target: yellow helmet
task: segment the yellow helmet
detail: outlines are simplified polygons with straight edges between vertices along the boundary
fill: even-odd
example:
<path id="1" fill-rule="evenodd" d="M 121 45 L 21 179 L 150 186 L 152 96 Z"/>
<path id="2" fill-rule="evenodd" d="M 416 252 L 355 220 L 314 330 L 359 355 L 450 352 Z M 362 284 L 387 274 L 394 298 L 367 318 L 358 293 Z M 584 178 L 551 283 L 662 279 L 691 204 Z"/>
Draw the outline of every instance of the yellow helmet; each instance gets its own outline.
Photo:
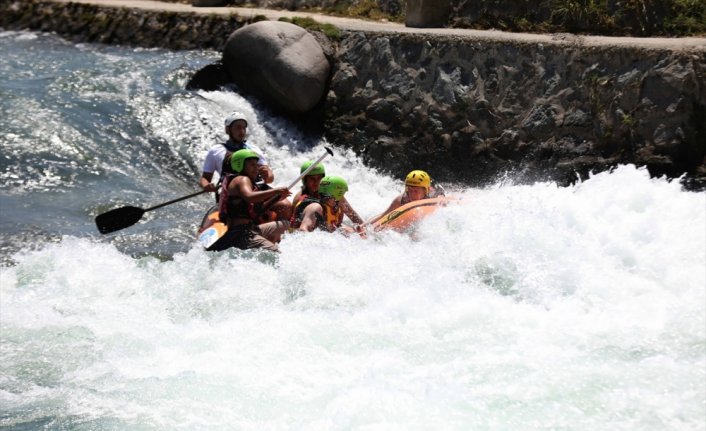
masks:
<path id="1" fill-rule="evenodd" d="M 431 183 L 431 179 L 428 173 L 424 171 L 420 170 L 414 170 L 407 174 L 405 181 L 405 186 L 411 186 L 424 187 L 428 194 Z"/>

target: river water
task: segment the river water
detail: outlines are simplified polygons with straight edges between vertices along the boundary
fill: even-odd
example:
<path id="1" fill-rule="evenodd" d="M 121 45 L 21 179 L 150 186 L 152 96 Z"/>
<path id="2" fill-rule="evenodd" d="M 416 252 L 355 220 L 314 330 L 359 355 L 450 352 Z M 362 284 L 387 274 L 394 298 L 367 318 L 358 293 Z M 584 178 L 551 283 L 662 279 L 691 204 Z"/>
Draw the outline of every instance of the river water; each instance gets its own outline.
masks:
<path id="1" fill-rule="evenodd" d="M 123 205 L 148 207 L 195 191 L 201 162 L 208 147 L 224 138 L 222 118 L 235 108 L 249 115 L 251 139 L 266 150 L 279 184 L 296 178 L 300 162 L 320 155 L 327 144 L 337 153 L 325 161 L 327 172 L 344 176 L 350 182 L 349 200 L 364 218 L 384 209 L 400 188 L 400 180 L 363 166 L 351 152 L 300 134 L 294 126 L 233 92 L 193 92 L 182 90 L 191 73 L 220 57 L 216 52 L 177 52 L 70 43 L 48 34 L 5 32 L 0 33 L 0 179 L 0 429 L 133 430 L 517 430 L 522 429 L 703 430 L 706 414 L 706 194 L 683 191 L 677 181 L 650 178 L 645 170 L 625 165 L 565 189 L 549 182 L 519 186 L 507 177 L 484 189 L 445 185 L 462 203 L 441 209 L 410 235 L 380 233 L 365 240 L 322 233 L 285 236 L 279 255 L 255 251 L 203 252 L 194 242 L 194 231 L 211 199 L 201 196 L 148 213 L 139 224 L 107 236 L 99 235 L 92 219 L 98 214 Z"/>

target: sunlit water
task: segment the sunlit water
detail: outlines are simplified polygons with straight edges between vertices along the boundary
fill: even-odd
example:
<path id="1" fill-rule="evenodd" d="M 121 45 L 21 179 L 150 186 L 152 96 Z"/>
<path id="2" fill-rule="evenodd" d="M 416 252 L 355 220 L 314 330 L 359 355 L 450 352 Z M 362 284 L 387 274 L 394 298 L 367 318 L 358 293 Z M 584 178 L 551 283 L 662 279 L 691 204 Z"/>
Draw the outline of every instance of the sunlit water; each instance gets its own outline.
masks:
<path id="1" fill-rule="evenodd" d="M 0 32 L 1 147 L 0 170 L 0 241 L 3 263 L 0 274 L 0 429 L 254 430 L 518 430 L 522 429 L 611 430 L 703 430 L 706 416 L 706 194 L 683 191 L 677 182 L 649 178 L 646 171 L 626 165 L 565 189 L 552 184 L 514 185 L 509 178 L 485 189 L 446 185 L 461 203 L 441 209 L 409 235 L 386 233 L 363 239 L 320 233 L 285 236 L 279 255 L 255 251 L 204 252 L 193 242 L 196 225 L 211 200 L 203 196 L 148 213 L 139 224 L 109 236 L 99 236 L 92 221 L 97 214 L 122 205 L 150 206 L 194 191 L 205 150 L 222 138 L 222 117 L 235 108 L 251 116 L 251 139 L 266 149 L 279 183 L 296 179 L 300 162 L 323 154 L 323 143 L 304 136 L 292 126 L 232 92 L 187 92 L 182 89 L 191 72 L 219 57 L 214 52 L 175 52 L 89 45 L 74 46 L 49 35 Z M 334 144 L 335 156 L 324 161 L 328 172 L 343 175 L 350 183 L 349 201 L 366 218 L 383 209 L 400 189 L 400 181 L 364 167 L 353 155 Z"/>

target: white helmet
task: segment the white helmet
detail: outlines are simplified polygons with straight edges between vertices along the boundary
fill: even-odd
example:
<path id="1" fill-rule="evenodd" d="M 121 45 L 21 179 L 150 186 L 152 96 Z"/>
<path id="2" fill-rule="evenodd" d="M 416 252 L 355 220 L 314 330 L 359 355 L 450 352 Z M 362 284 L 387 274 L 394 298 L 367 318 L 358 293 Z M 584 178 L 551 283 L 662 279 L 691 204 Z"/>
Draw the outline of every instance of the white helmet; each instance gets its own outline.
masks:
<path id="1" fill-rule="evenodd" d="M 232 123 L 236 121 L 241 120 L 245 122 L 247 127 L 247 119 L 243 113 L 235 111 L 228 116 L 227 116 L 225 120 L 225 127 L 230 127 Z"/>

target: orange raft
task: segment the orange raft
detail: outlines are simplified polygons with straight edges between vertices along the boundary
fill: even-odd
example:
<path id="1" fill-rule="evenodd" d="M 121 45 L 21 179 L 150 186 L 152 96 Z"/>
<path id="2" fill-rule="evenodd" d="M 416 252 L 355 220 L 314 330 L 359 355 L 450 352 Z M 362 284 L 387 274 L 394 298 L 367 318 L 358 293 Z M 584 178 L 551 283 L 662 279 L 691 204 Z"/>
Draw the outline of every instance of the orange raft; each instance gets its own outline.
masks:
<path id="1" fill-rule="evenodd" d="M 199 231 L 198 229 L 197 238 L 198 242 L 207 250 L 221 238 L 227 232 L 227 227 L 219 218 L 219 211 L 217 205 L 209 209 L 203 219 Z"/>
<path id="2" fill-rule="evenodd" d="M 435 212 L 441 206 L 446 206 L 448 203 L 456 201 L 456 199 L 442 196 L 410 202 L 388 213 L 372 225 L 375 232 L 390 229 L 400 232 L 407 230 L 412 225 L 420 221 Z"/>

